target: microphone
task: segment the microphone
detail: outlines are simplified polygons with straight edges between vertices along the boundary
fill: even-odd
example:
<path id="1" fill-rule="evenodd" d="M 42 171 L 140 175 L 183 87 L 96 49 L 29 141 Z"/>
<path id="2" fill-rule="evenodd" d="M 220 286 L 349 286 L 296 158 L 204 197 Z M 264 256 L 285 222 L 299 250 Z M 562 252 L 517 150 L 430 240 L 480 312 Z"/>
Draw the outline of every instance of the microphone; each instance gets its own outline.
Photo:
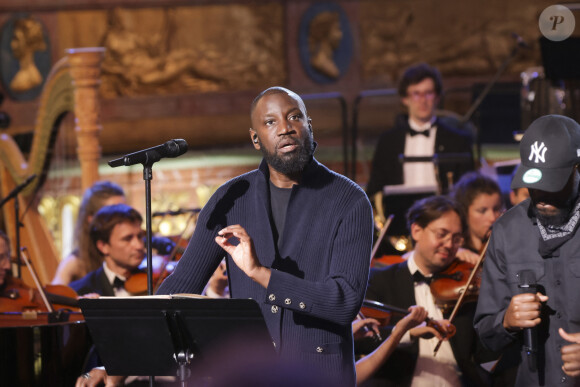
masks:
<path id="1" fill-rule="evenodd" d="M 516 40 L 517 46 L 521 47 L 522 48 L 530 49 L 532 48 L 521 36 L 514 32 L 511 33 L 512 37 Z"/>
<path id="2" fill-rule="evenodd" d="M 527 355 L 529 371 L 536 372 L 537 366 L 537 336 L 535 328 L 524 328 L 523 332 L 524 338 L 524 350 Z M 531 293 L 535 294 L 537 287 L 535 273 L 531 270 L 523 270 L 517 273 L 518 279 L 518 286 L 520 290 L 520 293 Z"/>
<path id="3" fill-rule="evenodd" d="M 164 157 L 174 158 L 179 156 L 186 152 L 188 148 L 188 145 L 186 141 L 182 139 L 172 139 L 163 144 L 129 154 L 117 159 L 108 162 L 109 166 L 113 167 L 124 166 L 128 166 L 140 163 L 146 165 L 150 165 Z"/>
<path id="4" fill-rule="evenodd" d="M 27 186 L 35 179 L 37 175 L 33 174 L 33 175 L 29 176 L 24 182 L 14 188 L 0 203 L 0 208 L 9 200 L 13 198 Z"/>

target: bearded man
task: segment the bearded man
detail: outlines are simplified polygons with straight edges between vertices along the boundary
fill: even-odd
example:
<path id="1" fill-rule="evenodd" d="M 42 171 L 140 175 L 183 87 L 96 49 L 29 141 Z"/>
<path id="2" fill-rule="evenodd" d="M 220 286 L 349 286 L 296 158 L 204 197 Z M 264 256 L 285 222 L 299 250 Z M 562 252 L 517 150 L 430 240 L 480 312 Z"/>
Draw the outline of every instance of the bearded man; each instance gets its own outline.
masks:
<path id="1" fill-rule="evenodd" d="M 483 267 L 482 281 L 475 318 L 475 327 L 483 343 L 492 350 L 504 351 L 501 361 L 517 363 L 516 386 L 580 386 L 580 304 L 578 300 L 580 293 L 580 235 L 578 231 L 580 216 L 579 175 L 580 153 L 580 125 L 570 118 L 556 115 L 548 115 L 536 119 L 525 132 L 520 144 L 521 164 L 515 174 L 511 189 L 527 187 L 531 196 L 508 211 L 494 225 Z"/>
<path id="2" fill-rule="evenodd" d="M 260 306 L 276 351 L 285 364 L 299 363 L 310 370 L 332 378 L 330 385 L 355 386 L 353 342 L 351 323 L 361 307 L 368 278 L 373 229 L 372 210 L 364 191 L 355 183 L 320 164 L 313 156 L 316 144 L 313 140 L 311 121 L 303 101 L 296 93 L 281 87 L 272 87 L 259 94 L 252 103 L 250 137 L 254 148 L 261 151 L 264 158 L 258 169 L 232 179 L 219 188 L 200 213 L 196 229 L 184 254 L 175 270 L 160 287 L 158 294 L 200 293 L 226 254 L 230 293 L 232 298 L 253 298 Z"/>

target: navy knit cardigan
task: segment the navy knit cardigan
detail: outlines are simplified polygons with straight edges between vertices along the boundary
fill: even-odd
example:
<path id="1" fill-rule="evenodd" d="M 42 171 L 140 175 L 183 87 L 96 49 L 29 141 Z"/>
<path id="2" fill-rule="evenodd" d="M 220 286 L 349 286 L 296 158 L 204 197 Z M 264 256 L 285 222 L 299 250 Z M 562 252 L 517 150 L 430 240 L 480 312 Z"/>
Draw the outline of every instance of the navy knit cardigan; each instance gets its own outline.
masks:
<path id="1" fill-rule="evenodd" d="M 372 209 L 364 191 L 352 181 L 328 169 L 313 158 L 305 170 L 300 184 L 293 186 L 288 206 L 284 230 L 279 249 L 273 237 L 269 193 L 269 174 L 267 164 L 263 160 L 258 169 L 232 179 L 219 188 L 200 213 L 196 229 L 185 252 L 175 270 L 161 286 L 157 294 L 200 293 L 226 253 L 214 241 L 218 231 L 226 226 L 238 224 L 245 228 L 252 239 L 260 264 L 273 269 L 267 290 L 254 282 L 241 271 L 227 255 L 231 296 L 237 298 L 252 298 L 260 304 L 270 334 L 281 359 L 304 362 L 327 374 L 340 377 L 340 385 L 355 386 L 353 342 L 351 324 L 362 304 L 368 279 L 373 230 Z"/>

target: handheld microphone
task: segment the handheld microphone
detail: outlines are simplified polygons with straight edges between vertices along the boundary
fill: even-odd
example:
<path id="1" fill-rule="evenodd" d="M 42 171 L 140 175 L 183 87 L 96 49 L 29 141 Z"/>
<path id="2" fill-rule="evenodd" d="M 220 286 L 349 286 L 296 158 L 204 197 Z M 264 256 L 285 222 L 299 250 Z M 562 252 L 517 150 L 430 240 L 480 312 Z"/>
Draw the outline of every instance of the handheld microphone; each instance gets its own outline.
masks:
<path id="1" fill-rule="evenodd" d="M 135 152 L 114 160 L 108 162 L 109 166 L 113 167 L 124 166 L 128 166 L 138 164 L 150 165 L 164 157 L 174 158 L 179 156 L 186 152 L 188 148 L 188 145 L 186 141 L 182 139 L 172 139 L 161 145 Z"/>
<path id="2" fill-rule="evenodd" d="M 527 355 L 529 371 L 536 372 L 537 368 L 537 334 L 535 328 L 524 328 L 523 332 L 524 338 L 524 350 Z M 534 271 L 530 270 L 523 270 L 517 273 L 518 279 L 518 286 L 520 290 L 520 293 L 536 293 L 537 289 L 536 279 Z"/>

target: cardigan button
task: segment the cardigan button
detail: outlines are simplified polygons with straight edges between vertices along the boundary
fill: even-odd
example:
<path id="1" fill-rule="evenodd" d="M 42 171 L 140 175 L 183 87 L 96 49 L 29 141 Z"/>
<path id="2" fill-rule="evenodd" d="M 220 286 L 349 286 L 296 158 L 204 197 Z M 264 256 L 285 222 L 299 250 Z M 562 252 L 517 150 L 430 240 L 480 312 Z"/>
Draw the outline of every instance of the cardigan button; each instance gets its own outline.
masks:
<path id="1" fill-rule="evenodd" d="M 304 302 L 300 302 L 299 305 L 300 309 L 305 309 L 306 307 L 306 306 Z"/>
<path id="2" fill-rule="evenodd" d="M 276 313 L 278 312 L 278 306 L 274 305 L 272 305 L 271 308 L 271 312 L 275 314 Z"/>
<path id="3" fill-rule="evenodd" d="M 273 302 L 274 300 L 275 302 L 276 298 L 274 294 L 270 294 L 268 297 L 269 300 Z"/>
<path id="4" fill-rule="evenodd" d="M 321 347 L 319 345 L 316 349 L 316 351 L 319 353 L 321 353 L 325 350 Z"/>
<path id="5" fill-rule="evenodd" d="M 285 300 L 285 304 L 288 305 L 290 305 L 292 301 L 291 300 L 290 298 L 286 298 Z"/>

